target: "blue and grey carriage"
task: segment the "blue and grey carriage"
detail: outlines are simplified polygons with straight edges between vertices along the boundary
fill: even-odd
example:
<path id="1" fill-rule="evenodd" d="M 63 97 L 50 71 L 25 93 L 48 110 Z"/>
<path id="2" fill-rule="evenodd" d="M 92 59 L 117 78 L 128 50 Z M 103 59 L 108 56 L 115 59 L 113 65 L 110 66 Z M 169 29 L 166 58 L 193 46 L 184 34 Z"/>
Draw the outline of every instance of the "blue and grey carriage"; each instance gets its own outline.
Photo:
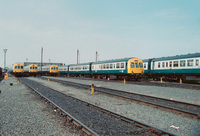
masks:
<path id="1" fill-rule="evenodd" d="M 186 77 L 191 76 L 199 77 L 200 75 L 200 53 L 193 53 L 195 54 L 179 55 L 175 56 L 158 58 L 150 59 L 143 60 L 144 66 L 144 71 L 146 78 L 152 78 L 155 80 L 160 80 L 161 77 L 168 79 L 186 79 Z"/>

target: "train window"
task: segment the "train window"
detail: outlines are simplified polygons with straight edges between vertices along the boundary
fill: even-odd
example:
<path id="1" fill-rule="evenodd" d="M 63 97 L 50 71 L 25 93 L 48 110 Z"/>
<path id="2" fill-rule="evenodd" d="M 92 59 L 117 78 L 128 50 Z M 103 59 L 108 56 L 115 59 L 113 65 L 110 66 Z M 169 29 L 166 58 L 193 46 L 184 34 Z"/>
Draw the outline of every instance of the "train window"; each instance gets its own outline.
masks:
<path id="1" fill-rule="evenodd" d="M 110 69 L 114 68 L 113 67 L 113 64 L 110 64 Z"/>
<path id="2" fill-rule="evenodd" d="M 178 61 L 173 61 L 173 67 L 178 67 Z"/>
<path id="3" fill-rule="evenodd" d="M 139 68 L 139 67 L 138 63 L 135 63 L 135 67 L 138 68 Z"/>
<path id="4" fill-rule="evenodd" d="M 169 62 L 169 67 L 172 67 L 172 61 Z"/>
<path id="5" fill-rule="evenodd" d="M 18 69 L 20 69 L 20 66 L 18 66 Z"/>
<path id="6" fill-rule="evenodd" d="M 196 66 L 199 66 L 199 60 L 196 60 Z"/>
<path id="7" fill-rule="evenodd" d="M 162 66 L 164 69 L 165 65 L 165 62 L 162 62 Z"/>
<path id="8" fill-rule="evenodd" d="M 37 67 L 34 68 L 37 69 Z"/>
<path id="9" fill-rule="evenodd" d="M 15 66 L 15 69 L 17 69 L 17 66 Z"/>
<path id="10" fill-rule="evenodd" d="M 146 64 L 144 64 L 144 68 L 146 68 Z"/>
<path id="11" fill-rule="evenodd" d="M 21 66 L 21 69 L 23 69 L 23 66 Z"/>
<path id="12" fill-rule="evenodd" d="M 132 69 L 133 67 L 134 69 L 135 65 L 132 61 L 131 66 Z"/>
<path id="13" fill-rule="evenodd" d="M 143 63 L 139 63 L 141 69 L 142 67 L 143 69 Z"/>
<path id="14" fill-rule="evenodd" d="M 158 68 L 160 68 L 160 62 L 158 62 Z"/>
<path id="15" fill-rule="evenodd" d="M 58 70 L 58 67 L 56 67 L 56 70 Z"/>
<path id="16" fill-rule="evenodd" d="M 166 67 L 168 67 L 168 62 L 166 62 Z"/>
<path id="17" fill-rule="evenodd" d="M 105 64 L 103 64 L 103 69 L 105 69 Z"/>
<path id="18" fill-rule="evenodd" d="M 185 60 L 181 60 L 180 63 L 180 67 L 185 67 Z"/>
<path id="19" fill-rule="evenodd" d="M 109 69 L 109 64 L 106 64 L 106 68 Z"/>
<path id="20" fill-rule="evenodd" d="M 120 68 L 120 63 L 117 63 L 116 66 L 116 68 Z"/>
<path id="21" fill-rule="evenodd" d="M 29 68 L 32 69 L 32 67 Z"/>
<path id="22" fill-rule="evenodd" d="M 51 67 L 51 70 L 53 70 L 53 67 Z"/>
<path id="23" fill-rule="evenodd" d="M 187 60 L 187 66 L 193 66 L 193 60 Z"/>
<path id="24" fill-rule="evenodd" d="M 113 64 L 113 68 L 115 68 L 115 65 L 117 64 Z"/>
<path id="25" fill-rule="evenodd" d="M 121 63 L 121 68 L 124 68 L 124 63 Z"/>

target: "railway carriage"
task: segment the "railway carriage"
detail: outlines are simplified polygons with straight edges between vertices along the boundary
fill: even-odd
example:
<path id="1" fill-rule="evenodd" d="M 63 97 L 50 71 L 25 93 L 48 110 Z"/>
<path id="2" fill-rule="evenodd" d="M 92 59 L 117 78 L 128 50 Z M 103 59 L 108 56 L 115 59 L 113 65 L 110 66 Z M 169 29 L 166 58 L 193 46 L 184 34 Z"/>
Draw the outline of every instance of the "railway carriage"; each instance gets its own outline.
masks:
<path id="1" fill-rule="evenodd" d="M 116 76 L 118 78 L 137 79 L 136 80 L 142 77 L 142 76 L 144 72 L 143 65 L 143 61 L 141 59 L 135 58 L 126 58 L 124 59 L 119 59 L 104 61 L 96 62 L 92 63 L 91 68 L 91 72 L 93 75 L 94 76 L 103 76 L 110 77 L 112 75 Z"/>
<path id="2" fill-rule="evenodd" d="M 15 76 L 17 77 L 22 76 L 23 76 L 24 72 L 24 64 L 20 63 L 15 63 L 10 69 L 10 73 Z"/>
<path id="3" fill-rule="evenodd" d="M 42 66 L 42 70 L 41 67 L 38 67 L 38 70 L 39 74 L 44 75 L 50 75 L 54 76 L 58 75 L 58 70 L 59 72 L 58 67 L 57 65 L 48 65 L 46 66 Z"/>
<path id="4" fill-rule="evenodd" d="M 175 56 L 158 58 L 146 60 L 142 60 L 144 61 L 144 68 L 145 76 L 152 78 L 155 80 L 159 80 L 162 77 L 166 79 L 186 79 L 187 76 L 200 76 L 200 53 L 193 53 L 195 54 L 179 55 Z"/>
<path id="5" fill-rule="evenodd" d="M 34 64 L 30 64 L 30 65 L 24 67 L 24 75 L 29 76 L 36 76 L 36 75 L 38 71 L 38 65 Z"/>
<path id="6" fill-rule="evenodd" d="M 63 75 L 64 76 L 68 75 L 68 71 L 69 69 L 68 65 L 63 65 L 65 66 L 59 66 L 59 68 L 57 69 L 59 69 L 58 73 L 62 76 Z"/>
<path id="7" fill-rule="evenodd" d="M 91 64 L 93 63 L 83 63 L 81 64 L 73 64 L 68 66 L 68 71 L 69 75 L 74 76 L 84 76 L 92 74 L 91 73 Z"/>

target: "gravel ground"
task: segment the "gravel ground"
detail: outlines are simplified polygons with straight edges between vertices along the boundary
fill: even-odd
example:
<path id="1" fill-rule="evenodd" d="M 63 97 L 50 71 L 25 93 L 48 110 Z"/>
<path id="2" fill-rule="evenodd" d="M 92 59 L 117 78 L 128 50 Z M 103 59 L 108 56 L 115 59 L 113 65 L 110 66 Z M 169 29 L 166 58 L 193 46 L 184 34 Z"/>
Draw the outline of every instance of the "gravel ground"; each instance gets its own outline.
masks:
<path id="1" fill-rule="evenodd" d="M 132 92 L 142 94 L 159 97 L 169 99 L 186 102 L 196 104 L 200 104 L 200 91 L 198 90 L 183 89 L 179 88 L 166 87 L 148 86 L 146 86 L 130 84 L 117 83 L 109 82 L 96 81 L 90 80 L 83 80 L 76 78 L 69 78 L 57 77 L 53 77 L 54 78 L 64 80 L 80 83 L 89 84 L 93 84 L 96 86 L 104 87 L 109 88 L 115 89 L 122 90 L 129 92 Z M 49 77 L 49 78 L 53 78 L 51 77 Z"/>
<path id="2" fill-rule="evenodd" d="M 12 78 L 14 77 L 9 77 L 9 79 L 7 80 L 3 80 L 0 84 L 0 88 L 1 92 L 0 97 L 0 136 L 23 135 L 51 135 L 76 136 L 79 134 L 72 129 L 69 128 L 72 126 L 64 126 L 65 122 L 64 122 L 63 118 L 62 118 L 52 110 L 51 110 L 49 106 L 45 105 L 45 102 L 43 101 L 29 89 L 24 85 L 20 83 L 21 84 L 17 84 L 17 79 Z M 13 86 L 10 86 L 10 83 L 13 83 Z"/>
<path id="3" fill-rule="evenodd" d="M 150 106 L 138 103 L 138 102 L 129 101 L 110 96 L 109 96 L 102 94 L 96 92 L 95 95 L 91 95 L 89 91 L 89 90 L 78 89 L 70 87 L 66 87 L 58 83 L 50 82 L 46 81 L 48 80 L 42 80 L 38 78 L 29 78 L 29 79 L 41 82 L 45 85 L 54 89 L 56 89 L 66 94 L 70 95 L 95 104 L 114 111 L 124 115 L 141 121 L 172 132 L 183 136 L 199 136 L 200 134 L 200 120 L 193 118 L 183 116 L 179 114 L 175 114 L 171 112 L 166 111 L 163 109 L 159 109 L 155 107 Z M 160 94 L 169 94 L 169 92 L 175 92 L 177 95 L 177 91 L 181 91 L 190 93 L 189 90 L 185 89 L 170 88 L 156 87 L 149 87 L 145 86 L 133 85 L 130 87 L 132 85 L 127 85 L 127 86 L 131 88 L 135 88 L 134 92 L 138 92 L 137 91 L 142 89 L 144 94 L 144 88 L 148 89 L 149 92 L 152 89 L 157 91 L 151 91 L 155 94 L 160 90 Z M 121 84 L 117 84 L 113 83 L 100 83 L 100 82 L 97 84 L 97 81 L 91 81 L 93 82 L 82 80 L 83 82 L 87 82 L 87 84 L 90 84 L 95 82 L 95 85 L 101 85 L 99 86 L 110 87 L 115 89 L 119 89 L 123 88 L 127 91 L 126 85 Z M 66 80 L 75 81 L 75 79 L 63 78 Z M 172 94 L 169 96 L 173 97 L 173 99 L 177 97 L 177 96 Z M 184 99 L 181 94 L 180 99 L 180 100 Z M 195 100 L 189 100 L 194 103 Z M 196 96 L 196 101 L 197 99 L 200 96 Z M 113 88 L 115 84 L 116 88 Z M 168 91 L 168 93 L 166 92 L 164 91 Z M 81 82 L 80 80 L 77 81 Z M 190 98 L 189 96 L 186 97 Z"/>

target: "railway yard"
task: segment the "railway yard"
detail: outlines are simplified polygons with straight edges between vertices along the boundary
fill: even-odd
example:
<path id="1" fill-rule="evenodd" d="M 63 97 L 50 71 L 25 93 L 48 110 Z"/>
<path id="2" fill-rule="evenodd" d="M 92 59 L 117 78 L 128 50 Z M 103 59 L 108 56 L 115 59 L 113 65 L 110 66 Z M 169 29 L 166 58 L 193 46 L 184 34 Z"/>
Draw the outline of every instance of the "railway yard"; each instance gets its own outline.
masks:
<path id="1" fill-rule="evenodd" d="M 103 80 L 79 78 L 55 77 L 43 76 L 45 77 L 25 77 L 19 78 L 9 77 L 8 80 L 3 80 L 0 84 L 0 135 L 65 135 L 69 136 L 84 135 L 118 135 L 122 136 L 127 135 L 170 135 L 193 136 L 200 136 L 200 89 L 199 85 L 182 84 L 165 82 L 162 83 L 153 81 L 149 82 L 142 81 L 140 82 L 135 82 L 131 81 L 124 84 L 124 82 L 119 80 Z M 94 88 L 90 88 L 93 83 Z"/>

